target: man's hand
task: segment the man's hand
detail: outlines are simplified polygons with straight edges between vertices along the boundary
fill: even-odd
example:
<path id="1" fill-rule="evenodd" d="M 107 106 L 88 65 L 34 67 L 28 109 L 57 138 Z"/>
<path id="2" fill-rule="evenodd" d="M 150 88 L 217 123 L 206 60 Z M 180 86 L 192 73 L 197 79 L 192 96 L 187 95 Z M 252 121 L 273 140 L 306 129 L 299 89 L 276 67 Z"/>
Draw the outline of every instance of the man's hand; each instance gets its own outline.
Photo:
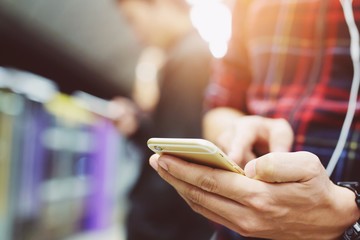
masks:
<path id="1" fill-rule="evenodd" d="M 261 155 L 271 152 L 286 152 L 290 151 L 293 140 L 293 132 L 288 122 L 283 119 L 273 119 L 256 116 L 243 116 L 236 121 L 222 134 L 218 138 L 217 144 L 225 150 L 229 157 L 243 167 L 245 166 L 247 162 Z"/>
<path id="2" fill-rule="evenodd" d="M 286 152 L 290 151 L 293 141 L 293 132 L 289 123 L 283 119 L 274 119 L 257 116 L 247 116 L 231 108 L 217 108 L 207 113 L 204 118 L 204 134 L 206 138 L 212 141 L 224 150 L 230 158 L 242 167 L 246 165 L 247 162 L 261 155 L 271 152 Z"/>
<path id="3" fill-rule="evenodd" d="M 245 236 L 275 239 L 337 239 L 344 231 L 348 227 L 359 218 L 359 213 L 354 200 L 354 195 L 350 190 L 334 185 L 329 179 L 325 170 L 316 156 L 307 152 L 288 153 L 274 152 L 251 161 L 244 167 L 247 176 L 190 163 L 174 157 L 153 155 L 150 159 L 150 164 L 157 170 L 161 177 L 174 187 L 194 211 Z"/>

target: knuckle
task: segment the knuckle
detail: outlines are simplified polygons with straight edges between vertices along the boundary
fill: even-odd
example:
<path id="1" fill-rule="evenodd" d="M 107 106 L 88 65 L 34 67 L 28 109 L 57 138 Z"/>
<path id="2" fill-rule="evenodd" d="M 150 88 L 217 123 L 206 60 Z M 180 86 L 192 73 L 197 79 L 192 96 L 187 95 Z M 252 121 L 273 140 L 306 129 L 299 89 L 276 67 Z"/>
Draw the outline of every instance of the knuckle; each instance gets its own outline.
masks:
<path id="1" fill-rule="evenodd" d="M 249 219 L 240 221 L 237 222 L 238 232 L 245 237 L 249 237 L 254 235 L 254 234 L 259 232 L 261 229 L 260 225 L 259 225 L 255 219 Z"/>
<path id="2" fill-rule="evenodd" d="M 276 121 L 276 123 L 280 125 L 284 125 L 288 126 L 289 124 L 287 120 L 283 118 L 278 118 L 274 120 Z"/>
<path id="3" fill-rule="evenodd" d="M 253 198 L 251 202 L 252 207 L 259 212 L 264 212 L 268 211 L 268 205 L 265 200 L 258 197 L 254 198 Z"/>
<path id="4" fill-rule="evenodd" d="M 262 120 L 262 117 L 258 116 L 244 116 L 239 119 L 237 123 L 237 126 L 242 129 L 245 129 L 251 126 L 253 127 L 258 125 L 261 124 Z"/>
<path id="5" fill-rule="evenodd" d="M 254 214 L 242 218 L 238 218 L 234 221 L 237 227 L 239 233 L 246 237 L 254 236 L 254 235 L 268 230 L 271 228 L 271 224 L 263 220 L 266 219 L 273 218 L 277 218 L 277 210 L 273 200 L 270 193 L 255 192 L 243 199 L 245 201 L 244 203 Z M 267 217 L 260 217 L 265 216 Z"/>
<path id="6" fill-rule="evenodd" d="M 190 200 L 192 209 L 195 205 L 202 205 L 205 198 L 204 197 L 204 193 L 199 189 L 195 187 L 192 187 L 188 189 L 186 195 L 189 200 Z"/>
<path id="7" fill-rule="evenodd" d="M 247 119 L 248 120 L 250 124 L 257 125 L 255 126 L 262 124 L 263 122 L 263 117 L 259 116 L 252 116 Z"/>
<path id="8" fill-rule="evenodd" d="M 270 223 L 263 220 L 265 219 L 272 218 L 277 219 L 277 213 L 276 209 L 271 205 L 271 201 L 266 200 L 262 200 L 260 196 L 252 198 L 250 206 L 253 210 L 257 214 L 251 218 L 245 218 L 236 220 L 236 225 L 238 228 L 238 232 L 244 236 L 249 237 L 253 236 L 262 232 L 266 232 L 272 228 Z M 265 218 L 258 216 L 263 216 L 266 215 Z"/>
<path id="9" fill-rule="evenodd" d="M 253 197 L 250 203 L 253 209 L 254 209 L 258 212 L 263 213 L 270 213 L 272 208 L 272 205 L 268 199 L 269 198 L 265 196 L 263 197 Z"/>
<path id="10" fill-rule="evenodd" d="M 190 201 L 188 204 L 193 211 L 199 214 L 203 214 L 203 209 L 200 205 L 196 204 L 195 203 Z"/>
<path id="11" fill-rule="evenodd" d="M 218 188 L 217 183 L 213 177 L 208 175 L 204 175 L 200 177 L 198 181 L 200 188 L 206 191 L 211 192 L 216 192 Z"/>
<path id="12" fill-rule="evenodd" d="M 245 199 L 246 203 L 247 206 L 259 213 L 262 213 L 271 214 L 274 212 L 275 206 L 276 205 L 272 196 L 270 192 L 266 192 L 262 191 L 263 192 L 255 192 L 253 193 Z"/>
<path id="13" fill-rule="evenodd" d="M 316 176 L 320 174 L 323 170 L 323 165 L 322 165 L 320 160 L 315 154 L 308 152 L 303 152 L 303 157 L 306 162 L 307 167 L 307 171 L 313 176 Z"/>
<path id="14" fill-rule="evenodd" d="M 279 118 L 277 119 L 273 119 L 274 122 L 276 127 L 273 128 L 274 131 L 283 132 L 281 133 L 287 134 L 291 134 L 293 133 L 292 130 L 291 126 L 287 120 L 283 118 Z"/>

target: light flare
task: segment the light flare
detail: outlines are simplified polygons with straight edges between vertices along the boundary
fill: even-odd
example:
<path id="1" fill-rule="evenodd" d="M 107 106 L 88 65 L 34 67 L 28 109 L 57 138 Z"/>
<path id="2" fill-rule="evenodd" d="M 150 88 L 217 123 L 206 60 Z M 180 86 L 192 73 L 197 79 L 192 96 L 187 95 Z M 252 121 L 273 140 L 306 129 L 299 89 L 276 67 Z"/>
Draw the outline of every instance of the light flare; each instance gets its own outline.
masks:
<path id="1" fill-rule="evenodd" d="M 228 42 L 231 36 L 231 27 L 232 15 L 230 10 L 225 3 L 219 0 L 188 0 L 188 3 L 192 6 L 191 9 L 190 15 L 192 23 L 199 33 L 202 38 L 209 44 L 209 48 L 212 54 L 216 58 L 221 58 L 226 54 L 227 50 Z"/>

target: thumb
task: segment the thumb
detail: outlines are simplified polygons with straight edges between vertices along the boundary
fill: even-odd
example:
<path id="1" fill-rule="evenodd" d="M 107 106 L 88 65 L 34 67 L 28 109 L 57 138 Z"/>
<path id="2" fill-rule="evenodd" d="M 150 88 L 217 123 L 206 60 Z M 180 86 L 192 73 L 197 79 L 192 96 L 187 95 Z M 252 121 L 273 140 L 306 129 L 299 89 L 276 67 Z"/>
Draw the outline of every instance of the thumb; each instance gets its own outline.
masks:
<path id="1" fill-rule="evenodd" d="M 258 158 L 251 161 L 246 165 L 244 170 L 247 177 L 257 179 L 262 181 L 275 183 L 296 182 L 304 182 L 309 180 L 323 173 L 321 172 L 326 170 L 322 166 L 318 157 L 312 153 L 306 152 L 285 153 L 283 152 L 273 152 Z"/>
<path id="2" fill-rule="evenodd" d="M 270 129 L 269 136 L 269 144 L 270 152 L 286 152 L 290 151 L 293 142 L 293 138 L 294 138 L 292 129 L 290 125 L 286 120 L 282 119 L 268 119 L 269 128 L 267 129 Z"/>

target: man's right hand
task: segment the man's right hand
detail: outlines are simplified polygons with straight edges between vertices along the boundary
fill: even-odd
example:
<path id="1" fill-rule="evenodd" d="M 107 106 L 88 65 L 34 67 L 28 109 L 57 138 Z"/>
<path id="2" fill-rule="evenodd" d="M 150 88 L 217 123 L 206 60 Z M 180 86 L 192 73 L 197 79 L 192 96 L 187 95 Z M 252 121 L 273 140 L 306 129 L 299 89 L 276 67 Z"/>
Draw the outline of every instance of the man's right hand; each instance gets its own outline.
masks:
<path id="1" fill-rule="evenodd" d="M 294 137 L 292 129 L 289 123 L 283 119 L 274 119 L 257 116 L 247 116 L 232 109 L 224 108 L 212 110 L 204 119 L 205 130 L 205 136 L 222 148 L 229 156 L 234 161 L 243 167 L 251 160 L 259 156 L 272 152 L 285 152 L 290 151 Z"/>

